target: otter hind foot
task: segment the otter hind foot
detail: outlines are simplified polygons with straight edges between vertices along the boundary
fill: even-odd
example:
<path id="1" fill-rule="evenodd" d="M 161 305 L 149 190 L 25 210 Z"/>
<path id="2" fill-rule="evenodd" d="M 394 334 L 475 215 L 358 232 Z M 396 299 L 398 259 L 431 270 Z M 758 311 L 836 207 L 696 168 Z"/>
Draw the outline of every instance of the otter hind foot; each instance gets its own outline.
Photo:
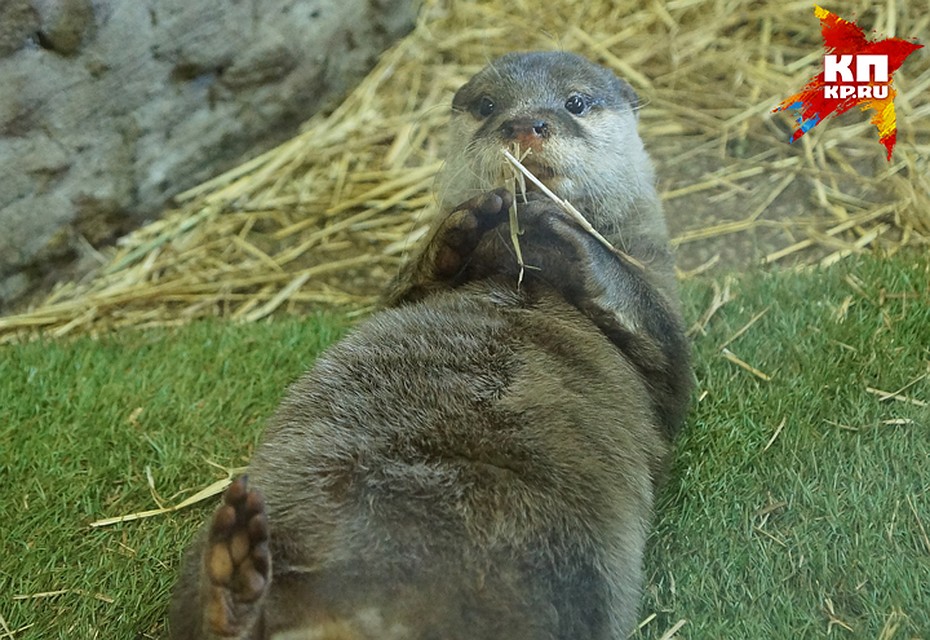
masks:
<path id="1" fill-rule="evenodd" d="M 216 636 L 234 638 L 247 638 L 260 617 L 263 597 L 269 585 L 271 561 L 268 543 L 269 529 L 263 498 L 259 492 L 248 487 L 246 476 L 240 476 L 225 491 L 223 505 L 216 511 L 210 527 L 208 543 L 203 556 L 205 577 L 204 617 L 208 630 Z"/>

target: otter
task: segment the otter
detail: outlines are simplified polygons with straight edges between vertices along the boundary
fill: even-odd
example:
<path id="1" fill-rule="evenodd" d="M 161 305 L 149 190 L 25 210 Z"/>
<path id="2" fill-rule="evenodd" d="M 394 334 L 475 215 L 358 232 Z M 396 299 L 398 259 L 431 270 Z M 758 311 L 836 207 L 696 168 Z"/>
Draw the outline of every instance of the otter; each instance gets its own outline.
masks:
<path id="1" fill-rule="evenodd" d="M 440 212 L 419 252 L 398 275 L 380 310 L 321 355 L 311 370 L 293 385 L 270 420 L 245 476 L 232 481 L 214 515 L 188 553 L 169 616 L 172 638 L 183 640 L 214 638 L 318 640 L 531 640 L 625 639 L 635 627 L 642 585 L 642 561 L 656 494 L 672 442 L 686 415 L 691 386 L 690 347 L 684 334 L 671 254 L 651 163 L 636 130 L 639 102 L 632 88 L 607 69 L 567 52 L 505 54 L 478 73 L 454 94 L 448 159 L 438 182 Z M 555 193 L 573 203 L 604 236 L 643 265 L 625 261 L 580 228 L 552 201 L 533 192 L 514 198 L 505 188 L 501 149 L 515 143 L 532 151 L 524 163 Z M 522 283 L 510 238 L 508 209 L 515 203 L 526 272 Z"/>

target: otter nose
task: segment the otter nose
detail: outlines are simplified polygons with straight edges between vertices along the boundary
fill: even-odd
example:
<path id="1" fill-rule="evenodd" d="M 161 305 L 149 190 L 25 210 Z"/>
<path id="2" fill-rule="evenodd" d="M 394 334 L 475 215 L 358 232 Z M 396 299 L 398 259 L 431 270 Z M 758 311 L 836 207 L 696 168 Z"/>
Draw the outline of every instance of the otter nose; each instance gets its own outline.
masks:
<path id="1" fill-rule="evenodd" d="M 520 118 L 506 121 L 498 129 L 505 138 L 515 140 L 526 139 L 543 138 L 548 136 L 550 132 L 550 125 L 544 120 L 536 118 Z"/>
<path id="2" fill-rule="evenodd" d="M 505 141 L 516 142 L 521 148 L 531 149 L 539 153 L 542 149 L 543 143 L 551 134 L 551 128 L 547 121 L 537 118 L 519 118 L 506 121 L 499 128 L 499 132 Z"/>

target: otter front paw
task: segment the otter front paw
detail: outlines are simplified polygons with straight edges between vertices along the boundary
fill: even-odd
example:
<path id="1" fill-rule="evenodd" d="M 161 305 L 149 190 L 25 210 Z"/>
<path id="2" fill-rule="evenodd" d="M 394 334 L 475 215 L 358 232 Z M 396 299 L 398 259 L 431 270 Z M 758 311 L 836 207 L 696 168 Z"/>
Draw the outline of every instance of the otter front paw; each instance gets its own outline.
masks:
<path id="1" fill-rule="evenodd" d="M 589 275 L 615 260 L 615 256 L 556 204 L 549 200 L 537 197 L 517 205 L 517 217 L 521 231 L 519 241 L 524 262 L 529 270 L 528 277 L 545 281 L 565 294 L 576 295 L 579 287 L 584 287 Z"/>
<path id="2" fill-rule="evenodd" d="M 269 585 L 271 564 L 270 552 L 268 547 L 269 529 L 263 498 L 256 490 L 248 488 L 245 476 L 240 476 L 228 487 L 224 495 L 224 503 L 215 513 L 209 533 L 209 539 L 204 555 L 205 588 L 204 619 L 209 632 L 221 637 L 246 637 L 261 614 L 261 600 Z"/>
<path id="3" fill-rule="evenodd" d="M 439 278 L 450 278 L 459 272 L 466 263 L 486 232 L 507 219 L 507 213 L 513 202 L 513 196 L 508 190 L 501 188 L 480 195 L 470 199 L 456 207 L 442 223 L 434 239 L 435 243 L 434 269 Z"/>

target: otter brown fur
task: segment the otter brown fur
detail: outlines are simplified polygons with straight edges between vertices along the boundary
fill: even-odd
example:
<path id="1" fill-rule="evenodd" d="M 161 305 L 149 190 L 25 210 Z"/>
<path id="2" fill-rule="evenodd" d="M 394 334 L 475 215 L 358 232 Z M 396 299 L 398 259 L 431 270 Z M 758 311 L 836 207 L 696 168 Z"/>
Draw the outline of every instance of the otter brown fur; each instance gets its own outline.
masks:
<path id="1" fill-rule="evenodd" d="M 237 479 L 190 552 L 172 605 L 171 636 L 180 640 L 222 637 L 343 640 L 625 639 L 635 626 L 642 581 L 642 556 L 652 517 L 654 492 L 673 437 L 684 417 L 690 389 L 689 346 L 683 334 L 666 232 L 649 162 L 636 131 L 637 98 L 630 87 L 605 69 L 565 52 L 504 55 L 474 77 L 454 96 L 451 155 L 439 185 L 443 209 L 420 253 L 401 274 L 381 310 L 328 350 L 289 391 L 268 426 L 245 479 Z M 502 185 L 500 148 L 516 141 L 534 150 L 527 163 L 559 194 L 569 199 L 602 233 L 645 264 L 644 270 L 623 261 L 570 221 L 553 203 L 534 194 L 519 203 L 520 243 L 528 269 L 520 286 L 508 228 L 509 195 Z"/>

